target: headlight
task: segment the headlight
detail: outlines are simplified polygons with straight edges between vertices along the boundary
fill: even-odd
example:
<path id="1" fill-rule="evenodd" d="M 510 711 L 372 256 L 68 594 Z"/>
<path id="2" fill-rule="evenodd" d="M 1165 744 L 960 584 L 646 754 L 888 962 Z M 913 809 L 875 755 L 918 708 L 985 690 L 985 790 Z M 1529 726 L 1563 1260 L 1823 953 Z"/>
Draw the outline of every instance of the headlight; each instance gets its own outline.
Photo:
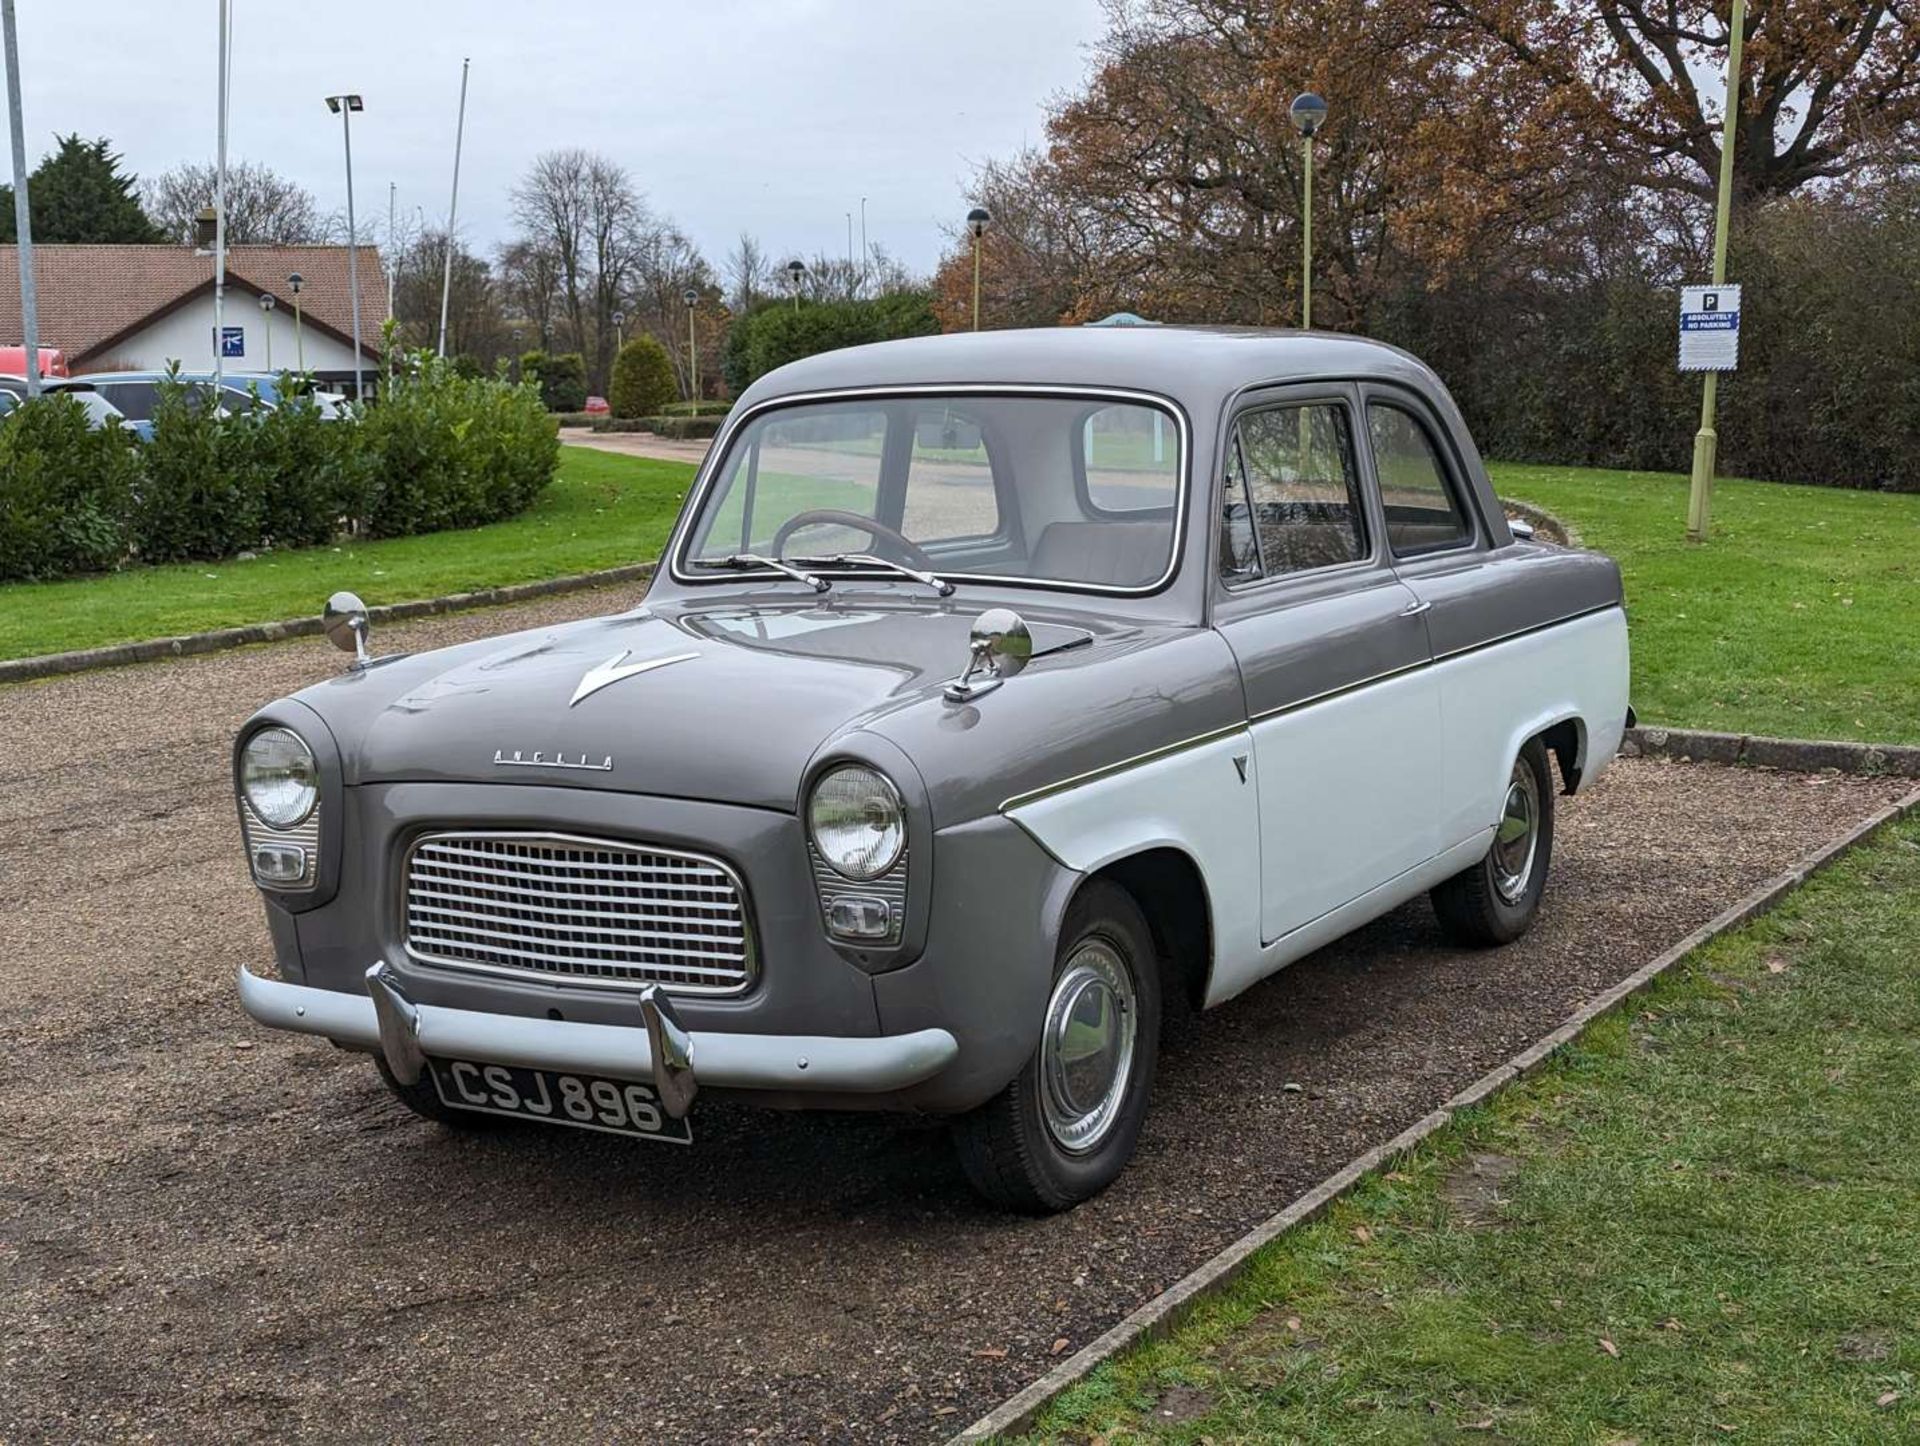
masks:
<path id="1" fill-rule="evenodd" d="M 858 880 L 871 880 L 887 872 L 898 860 L 905 845 L 904 811 L 898 793 L 887 777 L 866 766 L 848 765 L 832 769 L 817 782 L 808 807 L 812 838 L 821 856 L 839 875 Z"/>
<path id="2" fill-rule="evenodd" d="M 300 737 L 286 728 L 267 727 L 250 737 L 242 753 L 240 788 L 249 806 L 263 822 L 277 829 L 290 829 L 308 818 L 318 801 L 318 772 L 313 753 Z"/>

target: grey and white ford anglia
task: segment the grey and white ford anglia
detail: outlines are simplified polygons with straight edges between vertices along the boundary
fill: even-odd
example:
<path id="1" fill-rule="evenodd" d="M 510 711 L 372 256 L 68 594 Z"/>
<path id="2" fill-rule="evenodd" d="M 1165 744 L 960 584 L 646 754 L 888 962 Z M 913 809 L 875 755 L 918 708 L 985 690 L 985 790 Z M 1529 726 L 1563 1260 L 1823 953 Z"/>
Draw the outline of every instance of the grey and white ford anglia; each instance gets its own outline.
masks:
<path id="1" fill-rule="evenodd" d="M 365 612 L 350 594 L 329 603 L 329 630 L 356 658 L 340 675 L 259 710 L 235 741 L 239 820 L 277 949 L 277 978 L 243 971 L 240 998 L 254 1019 L 370 1053 L 387 1085 L 414 1112 L 452 1127 L 503 1115 L 685 1143 L 700 1091 L 789 1108 L 879 1108 L 949 1115 L 967 1176 L 992 1200 L 1023 1210 L 1062 1209 L 1111 1183 L 1133 1152 L 1148 1106 L 1164 1007 L 1218 1005 L 1322 944 L 1425 892 L 1447 934 L 1469 946 L 1514 940 L 1538 910 L 1552 855 L 1555 792 L 1587 789 L 1615 755 L 1627 718 L 1628 647 L 1619 570 L 1603 556 L 1547 544 L 1505 517 L 1461 417 L 1432 371 L 1400 350 L 1334 335 L 1140 326 L 956 335 L 842 350 L 776 370 L 743 395 L 699 473 L 644 603 L 626 612 L 405 657 L 369 653 Z"/>

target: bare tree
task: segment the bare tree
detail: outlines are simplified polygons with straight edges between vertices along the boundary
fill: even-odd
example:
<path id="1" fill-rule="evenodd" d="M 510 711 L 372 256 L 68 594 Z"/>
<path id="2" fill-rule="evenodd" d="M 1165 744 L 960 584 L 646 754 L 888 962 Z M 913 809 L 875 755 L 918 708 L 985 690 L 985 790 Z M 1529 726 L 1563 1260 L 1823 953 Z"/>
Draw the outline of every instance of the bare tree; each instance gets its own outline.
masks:
<path id="1" fill-rule="evenodd" d="M 588 208 L 590 193 L 588 173 L 594 159 L 584 150 L 574 148 L 543 153 L 509 193 L 513 216 L 521 231 L 521 241 L 550 255 L 553 264 L 558 298 L 568 327 L 567 339 L 572 349 L 586 350 L 585 306 L 590 277 Z"/>
<path id="2" fill-rule="evenodd" d="M 503 290 L 482 258 L 473 254 L 455 240 L 448 310 L 448 355 L 471 357 L 486 368 L 512 349 L 513 338 L 501 295 Z M 394 308 L 400 339 L 406 346 L 431 347 L 436 344 L 446 256 L 445 231 L 425 231 L 409 239 L 396 253 Z"/>
<path id="3" fill-rule="evenodd" d="M 322 240 L 328 227 L 309 191 L 259 162 L 229 163 L 226 187 L 226 238 L 229 244 L 305 244 Z M 197 218 L 201 210 L 213 204 L 217 182 L 215 165 L 187 162 L 147 181 L 143 188 L 143 208 L 168 239 L 187 245 L 193 243 Z"/>
<path id="4" fill-rule="evenodd" d="M 749 233 L 742 232 L 734 249 L 726 258 L 723 267 L 728 286 L 727 304 L 736 316 L 743 316 L 760 301 L 773 294 L 776 280 L 773 267 L 759 241 Z"/>
<path id="5" fill-rule="evenodd" d="M 559 258 L 553 250 L 542 242 L 524 239 L 503 245 L 497 253 L 496 268 L 503 295 L 502 300 L 510 319 L 522 321 L 528 326 L 541 349 L 551 350 L 555 342 L 555 320 L 561 306 Z"/>

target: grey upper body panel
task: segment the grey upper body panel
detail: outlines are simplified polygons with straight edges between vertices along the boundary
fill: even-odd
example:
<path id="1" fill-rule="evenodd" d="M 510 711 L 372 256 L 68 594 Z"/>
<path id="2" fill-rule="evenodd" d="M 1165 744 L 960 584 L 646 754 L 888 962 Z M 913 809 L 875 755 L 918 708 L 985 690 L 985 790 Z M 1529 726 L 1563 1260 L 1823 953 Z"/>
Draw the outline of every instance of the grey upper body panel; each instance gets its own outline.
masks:
<path id="1" fill-rule="evenodd" d="M 1503 546 L 1512 540 L 1483 464 L 1455 404 L 1434 371 L 1410 354 L 1383 343 L 1338 334 L 1231 327 L 1062 328 L 947 334 L 847 348 L 793 362 L 759 378 L 742 395 L 709 453 L 669 547 L 653 596 L 708 595 L 729 585 L 725 576 L 710 580 L 678 566 L 701 495 L 719 473 L 733 435 L 761 408 L 841 393 L 980 388 L 1014 391 L 1051 388 L 1151 395 L 1169 403 L 1186 429 L 1187 517 L 1175 571 L 1166 586 L 1149 597 L 1102 597 L 1096 605 L 1111 615 L 1197 624 L 1209 621 L 1218 478 L 1222 472 L 1228 420 L 1247 394 L 1300 382 L 1338 380 L 1397 388 L 1425 402 L 1461 462 L 1463 478 L 1486 521 L 1486 545 Z M 979 606 L 1020 605 L 1035 589 L 962 583 L 966 596 Z"/>
<path id="2" fill-rule="evenodd" d="M 867 756 L 863 738 L 898 749 L 920 777 L 900 781 L 925 800 L 937 829 L 989 814 L 1006 800 L 1114 766 L 1370 676 L 1354 653 L 1381 646 L 1376 632 L 1287 637 L 1284 662 L 1253 699 L 1215 619 L 1285 607 L 1300 590 L 1362 593 L 1388 575 L 1438 602 L 1425 626 L 1438 656 L 1619 602 L 1619 572 L 1608 559 L 1514 540 L 1458 413 L 1430 370 L 1400 350 L 1350 337 L 1270 331 L 1066 328 L 919 339 L 836 351 L 779 369 L 748 388 L 729 427 L 766 402 L 846 389 L 980 384 L 1112 388 L 1163 395 L 1190 420 L 1188 516 L 1177 573 L 1158 597 L 1118 597 L 969 582 L 942 600 L 915 583 L 844 577 L 825 595 L 786 580 L 732 574 L 679 582 L 662 570 L 645 606 L 616 615 L 464 645 L 331 678 L 298 696 L 324 718 L 339 748 L 344 782 L 537 782 L 795 811 L 814 770 L 832 756 Z M 1228 595 L 1217 576 L 1217 486 L 1224 435 L 1238 411 L 1296 391 L 1302 378 L 1413 396 L 1442 431 L 1477 523 L 1471 545 L 1409 564 L 1396 563 L 1379 543 L 1361 567 Z M 1035 628 L 1039 656 L 1023 675 L 972 704 L 949 704 L 940 688 L 964 666 L 970 620 L 995 603 L 1015 605 Z M 609 685 L 574 704 L 574 689 L 592 668 L 675 658 L 694 655 Z M 1379 656 L 1380 673 L 1416 662 L 1403 636 Z M 584 768 L 495 762 L 536 753 Z"/>
<path id="3" fill-rule="evenodd" d="M 941 690 L 963 667 L 975 608 L 878 584 L 841 586 L 820 598 L 803 589 L 730 591 L 724 598 L 654 602 L 624 613 L 393 660 L 316 684 L 296 697 L 322 717 L 340 752 L 343 783 L 527 783 L 701 800 L 794 812 L 814 770 L 837 757 L 867 759 L 898 775 L 897 749 L 917 776 L 895 780 L 926 804 L 935 829 L 994 812 L 1007 797 L 1240 720 L 1241 695 L 1231 656 L 1212 630 L 1116 619 L 1051 598 L 1025 610 L 1039 654 L 1019 679 L 969 705 L 950 704 Z M 595 667 L 679 658 L 572 701 L 576 686 Z"/>

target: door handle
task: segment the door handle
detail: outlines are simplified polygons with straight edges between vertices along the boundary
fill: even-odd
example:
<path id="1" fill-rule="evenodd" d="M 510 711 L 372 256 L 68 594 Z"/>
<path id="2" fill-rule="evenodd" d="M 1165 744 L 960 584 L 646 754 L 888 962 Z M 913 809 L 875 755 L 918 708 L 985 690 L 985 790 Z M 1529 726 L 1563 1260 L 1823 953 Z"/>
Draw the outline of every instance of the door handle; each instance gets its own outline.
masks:
<path id="1" fill-rule="evenodd" d="M 1420 599 L 1403 608 L 1399 616 L 1406 618 L 1419 616 L 1431 610 L 1432 604 L 1430 600 Z"/>

